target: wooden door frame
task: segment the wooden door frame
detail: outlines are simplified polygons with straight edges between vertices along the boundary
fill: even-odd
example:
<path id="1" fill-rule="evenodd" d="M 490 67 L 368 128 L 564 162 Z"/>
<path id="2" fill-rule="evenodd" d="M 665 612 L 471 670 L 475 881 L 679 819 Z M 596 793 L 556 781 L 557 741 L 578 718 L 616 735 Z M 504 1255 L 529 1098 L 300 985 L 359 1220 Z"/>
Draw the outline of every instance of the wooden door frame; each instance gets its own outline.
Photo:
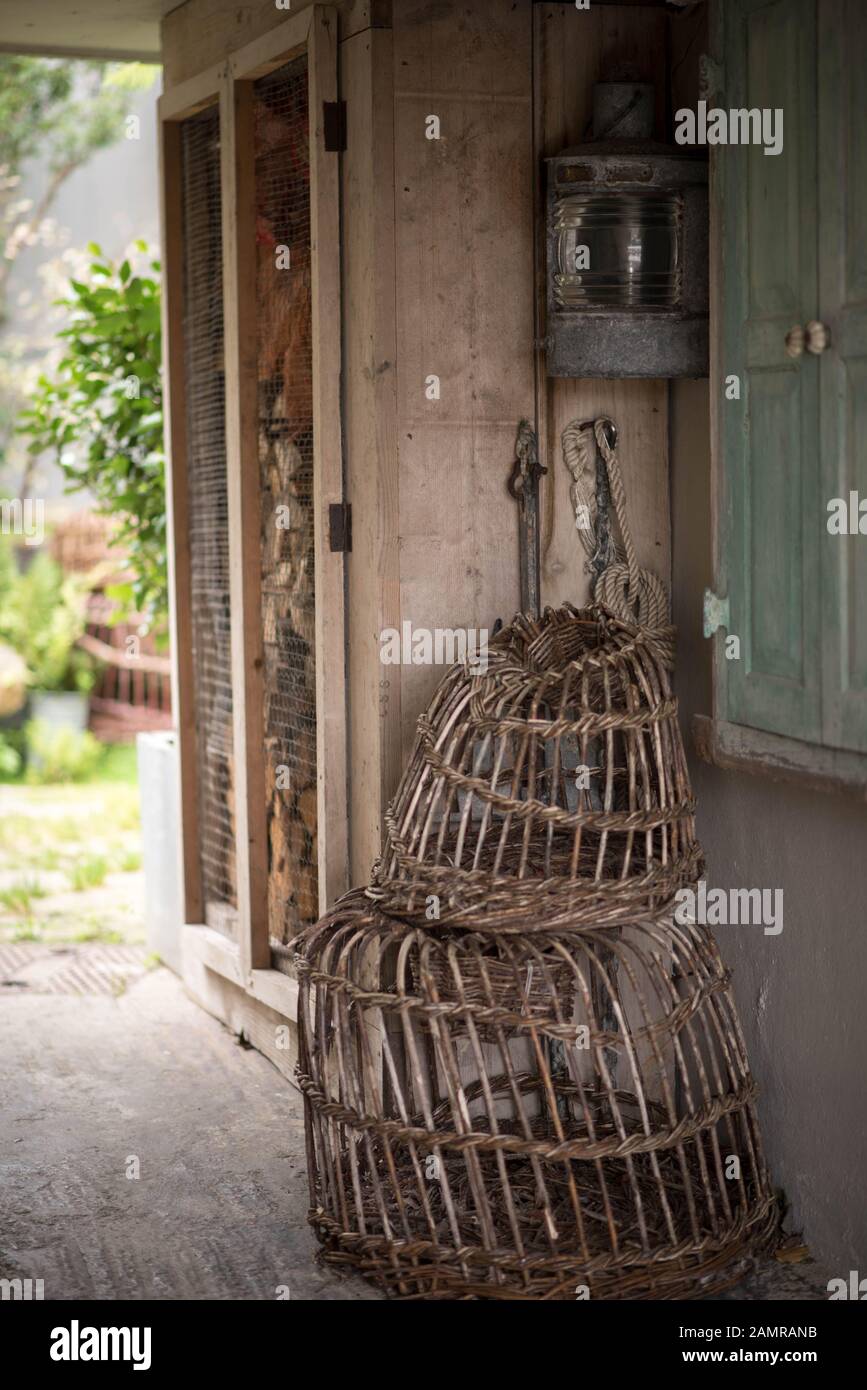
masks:
<path id="1" fill-rule="evenodd" d="M 198 979 L 204 966 L 284 1016 L 296 1018 L 298 989 L 292 978 L 272 969 L 268 912 L 268 830 L 266 817 L 258 425 L 254 166 L 251 158 L 254 81 L 307 51 L 309 84 L 314 446 L 314 496 L 318 861 L 320 912 L 347 888 L 348 872 L 344 555 L 329 549 L 328 506 L 344 500 L 340 388 L 341 361 L 339 159 L 325 148 L 323 104 L 337 98 L 337 15 L 331 7 L 314 4 L 230 55 L 228 59 L 173 89 L 160 100 L 166 295 L 164 301 L 169 469 L 172 636 L 175 694 L 180 745 L 184 904 L 183 955 Z M 203 925 L 196 800 L 196 737 L 192 658 L 189 553 L 184 541 L 187 531 L 186 442 L 182 321 L 182 238 L 180 190 L 180 121 L 218 101 L 220 129 L 226 437 L 238 923 L 237 944 Z"/>
<path id="2" fill-rule="evenodd" d="M 172 701 L 178 744 L 180 831 L 180 876 L 183 926 L 205 922 L 199 844 L 196 714 L 194 692 L 191 570 L 188 544 L 189 516 L 185 367 L 183 331 L 183 227 L 181 122 L 209 106 L 217 106 L 227 66 L 222 62 L 163 94 L 158 101 L 162 267 L 162 323 L 165 438 L 165 468 L 170 645 L 172 666 Z"/>

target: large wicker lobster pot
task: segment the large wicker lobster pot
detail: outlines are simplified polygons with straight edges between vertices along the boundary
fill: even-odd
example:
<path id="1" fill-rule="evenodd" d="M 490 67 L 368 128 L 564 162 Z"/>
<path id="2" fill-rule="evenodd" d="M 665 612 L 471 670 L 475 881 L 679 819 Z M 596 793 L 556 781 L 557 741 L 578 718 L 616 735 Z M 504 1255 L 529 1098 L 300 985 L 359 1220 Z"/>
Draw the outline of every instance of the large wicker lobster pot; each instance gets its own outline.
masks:
<path id="1" fill-rule="evenodd" d="M 369 889 L 354 891 L 298 939 L 300 1082 L 305 1098 L 312 1221 L 329 1260 L 356 1267 L 396 1296 L 435 1298 L 680 1298 L 710 1294 L 738 1280 L 751 1251 L 772 1232 L 776 1216 L 753 1109 L 754 1089 L 725 969 L 708 928 L 676 920 L 674 894 L 701 872 L 686 767 L 667 676 L 652 641 L 600 610 L 567 610 L 517 621 L 495 639 L 486 672 L 450 671 L 431 704 L 390 816 L 388 842 Z"/>
<path id="2" fill-rule="evenodd" d="M 567 606 L 534 621 L 520 616 L 492 640 L 484 673 L 472 674 L 456 665 L 443 680 L 419 725 L 413 754 L 387 818 L 388 832 L 384 855 L 374 868 L 372 892 L 384 909 L 413 918 L 435 896 L 441 924 L 521 931 L 629 921 L 642 912 L 652 912 L 701 874 L 701 852 L 694 833 L 694 805 L 664 657 L 648 632 L 623 623 L 599 607 L 580 611 Z"/>

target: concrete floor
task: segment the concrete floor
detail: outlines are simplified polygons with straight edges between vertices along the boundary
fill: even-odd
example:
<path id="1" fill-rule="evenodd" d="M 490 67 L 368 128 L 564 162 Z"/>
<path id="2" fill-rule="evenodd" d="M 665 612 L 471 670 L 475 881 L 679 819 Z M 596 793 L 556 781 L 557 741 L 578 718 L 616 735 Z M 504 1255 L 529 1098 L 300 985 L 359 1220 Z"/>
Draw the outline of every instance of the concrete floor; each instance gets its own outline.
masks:
<path id="1" fill-rule="evenodd" d="M 192 1003 L 167 969 L 131 971 L 125 983 L 109 973 L 110 986 L 101 991 L 96 947 L 80 946 L 54 965 L 21 946 L 0 981 L 0 1277 L 43 1279 L 46 1299 L 275 1299 L 285 1285 L 292 1300 L 376 1299 L 378 1294 L 357 1278 L 339 1278 L 317 1263 L 306 1219 L 307 1197 L 301 1105 L 297 1094 L 260 1054 L 238 1044 L 224 1028 Z M 815 1266 L 766 1262 L 728 1298 L 759 1300 L 827 1298 L 824 1277 Z M 58 988 L 57 978 L 85 982 L 77 997 Z M 126 1174 L 137 1157 L 140 1177 Z"/>
<path id="2" fill-rule="evenodd" d="M 245 1047 L 186 997 L 178 980 L 163 967 L 140 976 L 121 993 L 73 997 L 10 986 L 0 999 L 0 1056 L 3 1060 L 0 1136 L 0 1277 L 43 1278 L 46 1299 L 276 1299 L 278 1286 L 288 1286 L 291 1299 L 339 1300 L 377 1297 L 362 1281 L 340 1279 L 314 1262 L 315 1243 L 306 1224 L 307 1192 L 300 1097 L 259 1053 Z M 131 1156 L 139 1158 L 140 1178 L 126 1177 Z"/>

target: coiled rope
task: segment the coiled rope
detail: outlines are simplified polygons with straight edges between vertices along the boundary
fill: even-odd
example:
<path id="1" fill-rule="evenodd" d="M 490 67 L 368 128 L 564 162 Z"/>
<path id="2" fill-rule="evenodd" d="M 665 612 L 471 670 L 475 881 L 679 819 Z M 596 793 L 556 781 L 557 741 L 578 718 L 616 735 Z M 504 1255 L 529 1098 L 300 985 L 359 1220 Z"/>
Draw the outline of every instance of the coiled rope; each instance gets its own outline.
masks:
<path id="1" fill-rule="evenodd" d="M 626 497 L 616 446 L 616 430 L 610 418 L 600 417 L 594 421 L 572 422 L 564 429 L 561 440 L 564 460 L 572 478 L 570 493 L 580 540 L 589 558 L 586 567 L 594 577 L 593 597 L 624 621 L 641 626 L 650 632 L 666 664 L 670 667 L 674 664 L 675 630 L 669 620 L 669 598 L 664 584 L 653 572 L 639 566 L 628 523 Z M 622 544 L 612 534 L 609 508 L 612 501 Z"/>

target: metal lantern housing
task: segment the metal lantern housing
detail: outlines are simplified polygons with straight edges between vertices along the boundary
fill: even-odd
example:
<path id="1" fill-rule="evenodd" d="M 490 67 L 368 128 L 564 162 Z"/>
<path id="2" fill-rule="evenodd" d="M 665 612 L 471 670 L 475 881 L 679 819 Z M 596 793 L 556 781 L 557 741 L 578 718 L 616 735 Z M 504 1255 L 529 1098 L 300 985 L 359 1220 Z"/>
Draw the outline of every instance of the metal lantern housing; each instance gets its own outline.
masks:
<path id="1" fill-rule="evenodd" d="M 689 151 L 645 138 L 653 126 L 653 87 L 646 84 L 600 83 L 594 91 L 594 133 L 601 137 L 548 159 L 547 226 L 548 264 L 547 325 L 548 373 L 554 377 L 700 377 L 708 374 L 708 217 L 706 160 Z"/>

